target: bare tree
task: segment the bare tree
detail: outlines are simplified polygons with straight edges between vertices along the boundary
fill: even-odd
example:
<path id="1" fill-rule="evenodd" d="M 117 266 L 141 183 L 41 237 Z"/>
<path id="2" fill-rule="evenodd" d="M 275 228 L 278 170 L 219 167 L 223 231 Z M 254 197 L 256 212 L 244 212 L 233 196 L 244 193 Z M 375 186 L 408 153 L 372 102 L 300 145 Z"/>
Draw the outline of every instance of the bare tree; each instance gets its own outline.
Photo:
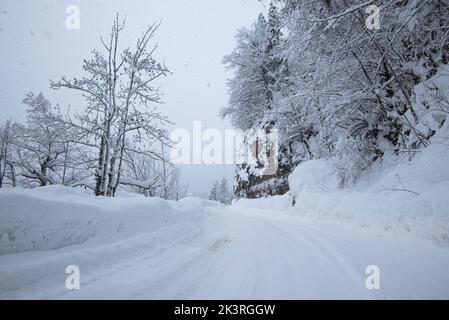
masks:
<path id="1" fill-rule="evenodd" d="M 127 144 L 127 138 L 131 137 L 140 144 L 144 144 L 144 140 L 158 140 L 166 144 L 165 131 L 159 127 L 169 121 L 159 113 L 154 105 L 161 102 L 159 89 L 153 85 L 156 79 L 169 73 L 168 69 L 154 59 L 153 55 L 158 46 L 150 43 L 159 26 L 155 23 L 148 27 L 138 40 L 134 49 L 127 48 L 119 52 L 119 42 L 120 34 L 124 27 L 124 22 L 120 22 L 118 15 L 114 21 L 108 41 L 101 39 L 103 51 L 93 50 L 93 59 L 84 61 L 83 69 L 88 75 L 80 79 L 69 80 L 64 76 L 59 82 L 51 82 L 51 87 L 55 89 L 65 88 L 81 92 L 88 102 L 88 106 L 84 112 L 76 115 L 76 121 L 68 121 L 73 127 L 86 137 L 84 143 L 97 149 L 97 165 L 95 173 L 95 195 L 114 196 L 120 181 L 125 152 L 133 152 L 151 157 L 159 158 L 158 153 L 151 149 L 132 149 Z"/>

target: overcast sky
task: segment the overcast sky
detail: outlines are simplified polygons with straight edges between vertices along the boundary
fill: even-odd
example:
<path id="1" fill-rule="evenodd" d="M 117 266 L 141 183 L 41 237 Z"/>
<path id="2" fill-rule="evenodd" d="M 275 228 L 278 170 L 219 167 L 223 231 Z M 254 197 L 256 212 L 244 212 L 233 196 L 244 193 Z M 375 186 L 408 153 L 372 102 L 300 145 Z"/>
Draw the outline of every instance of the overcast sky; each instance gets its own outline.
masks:
<path id="1" fill-rule="evenodd" d="M 159 109 L 177 124 L 171 129 L 180 128 L 191 129 L 193 120 L 201 120 L 205 128 L 216 128 L 223 130 L 230 127 L 229 122 L 219 119 L 217 111 L 228 102 L 226 79 L 232 76 L 222 68 L 221 59 L 233 49 L 235 43 L 234 36 L 238 28 L 250 26 L 265 7 L 256 0 L 165 0 L 134 0 L 130 1 L 114 0 L 93 1 L 89 0 L 48 0 L 38 1 L 0 0 L 0 120 L 10 118 L 24 120 L 25 108 L 21 101 L 25 93 L 30 91 L 43 92 L 54 104 L 69 105 L 74 109 L 83 107 L 83 100 L 76 94 L 65 91 L 55 92 L 49 89 L 49 79 L 57 80 L 64 74 L 70 77 L 82 75 L 81 68 L 83 59 L 88 58 L 93 48 L 99 48 L 99 36 L 107 36 L 116 12 L 126 17 L 126 29 L 123 34 L 123 46 L 133 45 L 145 27 L 157 19 L 163 21 L 155 39 L 159 46 L 157 56 L 174 74 L 163 80 L 164 103 Z M 192 192 L 207 192 L 213 180 L 225 176 L 232 180 L 234 166 L 200 165 L 182 166 L 183 178 L 188 181 Z M 65 10 L 68 5 L 77 5 L 80 10 L 80 30 L 68 30 L 65 26 L 66 15 Z"/>

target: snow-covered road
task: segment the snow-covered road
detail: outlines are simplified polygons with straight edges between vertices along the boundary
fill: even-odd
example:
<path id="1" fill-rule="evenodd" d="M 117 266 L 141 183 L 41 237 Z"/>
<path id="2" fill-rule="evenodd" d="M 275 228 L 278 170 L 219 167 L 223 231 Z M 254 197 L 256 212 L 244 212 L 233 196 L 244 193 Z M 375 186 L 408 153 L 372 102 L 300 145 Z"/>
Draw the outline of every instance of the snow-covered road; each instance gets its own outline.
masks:
<path id="1" fill-rule="evenodd" d="M 64 270 L 57 274 L 48 275 L 37 281 L 6 290 L 0 290 L 0 298 L 35 298 L 78 299 L 82 298 L 167 299 L 248 299 L 359 298 L 363 299 L 380 298 L 449 298 L 449 249 L 402 234 L 367 229 L 341 223 L 321 221 L 284 215 L 271 211 L 248 208 L 225 207 L 209 207 L 206 222 L 199 233 L 158 251 L 145 252 L 117 261 L 100 263 L 94 268 L 84 268 L 80 264 L 81 286 L 80 290 L 66 290 Z M 368 290 L 364 284 L 368 275 L 364 272 L 368 265 L 377 265 L 380 271 L 380 290 Z M 28 256 L 24 253 L 5 257 L 19 256 L 15 260 L 26 264 L 29 258 L 33 257 L 33 263 L 47 255 L 57 256 L 66 252 L 68 248 L 38 252 Z"/>

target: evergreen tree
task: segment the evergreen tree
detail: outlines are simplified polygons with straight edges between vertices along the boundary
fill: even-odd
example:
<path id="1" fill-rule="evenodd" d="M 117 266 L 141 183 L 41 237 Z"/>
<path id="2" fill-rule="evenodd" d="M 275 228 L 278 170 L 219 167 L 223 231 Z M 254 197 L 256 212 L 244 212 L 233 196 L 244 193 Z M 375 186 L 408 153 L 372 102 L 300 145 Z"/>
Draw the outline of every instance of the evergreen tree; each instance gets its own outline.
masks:
<path id="1" fill-rule="evenodd" d="M 228 183 L 227 179 L 223 177 L 220 182 L 218 189 L 218 199 L 221 203 L 226 204 L 230 204 L 232 200 L 232 198 L 231 194 L 229 190 Z"/>
<path id="2" fill-rule="evenodd" d="M 209 196 L 209 200 L 215 201 L 219 201 L 219 181 L 215 181 L 210 192 Z"/>

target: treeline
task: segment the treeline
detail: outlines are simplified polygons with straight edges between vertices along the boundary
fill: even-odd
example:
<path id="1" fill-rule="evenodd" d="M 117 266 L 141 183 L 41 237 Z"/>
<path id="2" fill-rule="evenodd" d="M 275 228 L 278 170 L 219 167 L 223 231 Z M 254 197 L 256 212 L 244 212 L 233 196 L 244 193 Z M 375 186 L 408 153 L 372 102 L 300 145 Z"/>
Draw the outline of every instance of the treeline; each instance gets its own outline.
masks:
<path id="1" fill-rule="evenodd" d="M 186 193 L 187 187 L 181 184 L 179 170 L 167 160 L 166 151 L 170 144 L 164 126 L 169 123 L 168 119 L 159 113 L 156 106 L 160 102 L 160 93 L 154 81 L 170 73 L 167 68 L 155 60 L 154 55 L 156 47 L 151 41 L 158 28 L 157 23 L 150 26 L 137 41 L 134 48 L 120 49 L 120 35 L 125 25 L 117 17 L 114 22 L 109 37 L 101 40 L 101 50 L 92 50 L 92 58 L 84 60 L 82 68 L 85 75 L 80 78 L 69 78 L 64 76 L 58 81 L 51 81 L 50 85 L 54 90 L 65 89 L 75 91 L 85 97 L 86 107 L 82 112 L 62 112 L 60 106 L 54 106 L 41 94 L 28 93 L 23 101 L 27 107 L 25 124 L 9 121 L 0 126 L 0 186 L 20 186 L 31 187 L 58 184 L 69 186 L 83 186 L 90 189 L 98 196 L 114 196 L 120 187 L 125 187 L 148 196 L 159 196 L 165 198 L 177 199 Z"/>
<path id="2" fill-rule="evenodd" d="M 261 15 L 250 29 L 241 29 L 236 36 L 237 45 L 233 52 L 224 58 L 224 64 L 236 74 L 229 80 L 230 98 L 228 106 L 222 109 L 221 116 L 230 118 L 236 128 L 247 129 L 278 130 L 280 141 L 277 174 L 270 176 L 260 176 L 260 168 L 244 164 L 237 168 L 236 197 L 254 197 L 288 192 L 287 177 L 298 164 L 309 159 L 331 158 L 338 169 L 341 187 L 349 185 L 363 172 L 389 154 L 410 159 L 422 148 L 430 144 L 429 140 L 444 123 L 449 110 L 448 74 L 449 50 L 448 38 L 449 2 L 442 0 L 384 0 L 372 1 L 344 0 L 283 0 L 271 2 L 267 16 Z"/>

